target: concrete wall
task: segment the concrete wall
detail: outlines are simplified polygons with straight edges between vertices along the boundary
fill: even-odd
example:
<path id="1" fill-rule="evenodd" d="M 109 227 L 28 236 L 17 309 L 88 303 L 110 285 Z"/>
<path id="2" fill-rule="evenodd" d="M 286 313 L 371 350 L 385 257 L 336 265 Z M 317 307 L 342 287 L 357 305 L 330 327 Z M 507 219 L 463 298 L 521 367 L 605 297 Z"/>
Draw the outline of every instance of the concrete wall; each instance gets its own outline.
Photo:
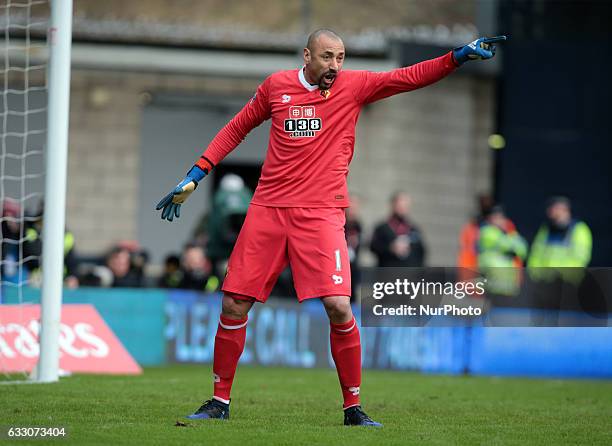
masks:
<path id="1" fill-rule="evenodd" d="M 70 140 L 67 203 L 67 225 L 76 235 L 78 252 L 90 254 L 106 251 L 117 240 L 138 240 L 137 223 L 139 189 L 142 110 L 150 98 L 150 91 L 176 91 L 189 94 L 209 93 L 234 95 L 252 91 L 257 85 L 256 81 L 229 80 L 225 81 L 200 77 L 85 70 L 72 70 Z M 193 160 L 197 159 L 199 148 L 195 147 Z M 176 167 L 184 174 L 185 165 Z"/>
<path id="2" fill-rule="evenodd" d="M 363 218 L 367 231 L 388 212 L 388 197 L 393 190 L 402 189 L 411 193 L 414 199 L 414 219 L 421 225 L 430 249 L 429 264 L 452 265 L 456 255 L 458 233 L 461 226 L 474 211 L 473 194 L 491 189 L 491 154 L 486 142 L 493 120 L 493 86 L 491 81 L 478 80 L 456 74 L 436 85 L 417 92 L 394 97 L 372 105 L 363 110 L 358 127 L 355 157 L 351 166 L 350 189 L 363 197 Z M 142 110 L 149 97 L 147 92 L 164 91 L 177 93 L 243 96 L 255 90 L 258 80 L 251 80 L 185 75 L 136 73 L 74 69 L 72 77 L 71 115 L 67 223 L 76 236 L 79 251 L 83 253 L 99 253 L 118 240 L 138 239 L 137 222 Z"/>
<path id="3" fill-rule="evenodd" d="M 389 212 L 389 196 L 396 190 L 405 190 L 413 197 L 413 219 L 423 230 L 428 250 L 428 264 L 446 266 L 454 264 L 458 246 L 458 235 L 460 228 L 475 211 L 475 194 L 492 191 L 492 155 L 487 145 L 487 137 L 491 133 L 493 122 L 493 84 L 456 74 L 435 85 L 421 90 L 389 98 L 363 110 L 358 127 L 355 156 L 351 168 L 349 187 L 363 198 L 363 221 L 369 233 L 375 224 Z"/>

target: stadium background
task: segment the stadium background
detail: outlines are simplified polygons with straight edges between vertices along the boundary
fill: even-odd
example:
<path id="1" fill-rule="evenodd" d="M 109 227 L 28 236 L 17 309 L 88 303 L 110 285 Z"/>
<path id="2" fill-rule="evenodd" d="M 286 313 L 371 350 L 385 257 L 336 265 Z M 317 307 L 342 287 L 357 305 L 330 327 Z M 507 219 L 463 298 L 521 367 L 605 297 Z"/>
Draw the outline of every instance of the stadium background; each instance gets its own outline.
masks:
<path id="1" fill-rule="evenodd" d="M 363 197 L 363 222 L 367 230 L 387 212 L 388 195 L 396 189 L 408 190 L 414 198 L 414 214 L 426 231 L 430 265 L 451 265 L 455 262 L 459 227 L 476 212 L 474 195 L 494 192 L 530 239 L 542 218 L 545 199 L 552 194 L 566 194 L 574 198 L 577 213 L 591 225 L 595 239 L 593 265 L 606 266 L 612 261 L 611 194 L 606 170 L 600 168 L 610 162 L 606 107 L 611 89 L 603 87 L 609 68 L 610 33 L 600 26 L 611 13 L 605 3 L 539 2 L 377 2 L 311 2 L 305 16 L 301 2 L 264 1 L 258 2 L 183 1 L 176 3 L 149 1 L 146 8 L 119 1 L 102 2 L 82 1 L 75 4 L 67 222 L 84 254 L 102 251 L 119 238 L 139 240 L 160 262 L 161 256 L 186 241 L 198 215 L 205 210 L 212 191 L 208 182 L 168 238 L 166 225 L 151 218 L 150 206 L 167 187 L 164 178 L 179 178 L 202 148 L 271 71 L 300 65 L 299 50 L 306 26 L 331 26 L 346 38 L 349 67 L 381 70 L 440 54 L 476 34 L 508 33 L 511 37 L 492 64 L 465 68 L 433 87 L 370 105 L 361 114 L 349 184 L 352 191 Z M 224 163 L 254 182 L 265 151 L 266 129 L 260 129 Z M 495 154 L 487 145 L 487 136 L 499 130 L 506 136 L 507 148 Z M 111 207 L 124 218 L 105 211 Z"/>
<path id="2" fill-rule="evenodd" d="M 488 192 L 502 202 L 527 239 L 531 239 L 543 217 L 546 197 L 563 193 L 573 198 L 576 214 L 590 223 L 594 240 L 592 265 L 609 266 L 612 261 L 612 187 L 607 166 L 611 163 L 609 114 L 610 90 L 606 77 L 610 67 L 610 7 L 606 2 L 492 1 L 302 1 L 260 0 L 249 2 L 209 0 L 136 2 L 75 0 L 67 208 L 67 226 L 76 237 L 79 256 L 99 257 L 120 240 L 135 240 L 151 253 L 151 272 L 155 275 L 164 256 L 188 242 L 198 217 L 207 210 L 223 173 L 239 172 L 253 188 L 264 156 L 267 127 L 256 130 L 197 191 L 177 222 L 168 227 L 153 210 L 154 203 L 181 177 L 210 139 L 242 105 L 269 72 L 299 66 L 306 30 L 327 25 L 344 37 L 348 54 L 346 68 L 384 70 L 439 55 L 477 35 L 511 35 L 493 62 L 467 66 L 435 86 L 370 105 L 361 114 L 348 188 L 362 197 L 362 220 L 367 234 L 387 214 L 389 194 L 398 189 L 409 191 L 414 201 L 413 214 L 425 233 L 429 265 L 455 265 L 460 227 L 476 213 L 475 195 Z M 559 329 L 433 330 L 407 329 L 401 333 L 403 349 L 388 335 L 372 334 L 381 355 L 367 367 L 449 373 L 609 378 L 612 374 L 610 329 Z M 210 352 L 201 352 L 211 338 L 202 333 L 215 325 L 201 315 L 216 312 L 216 298 L 154 290 L 78 290 L 65 292 L 65 302 L 92 302 L 139 363 L 146 366 L 177 362 L 210 362 Z M 255 351 L 255 364 L 291 366 L 291 344 L 279 342 L 272 353 Z M 313 311 L 281 303 L 271 306 L 272 317 L 292 321 L 288 314 Z M 493 132 L 505 135 L 505 148 L 493 151 L 487 140 Z M 34 290 L 25 300 L 38 301 Z M 366 251 L 363 263 L 374 263 Z M 267 363 L 260 360 L 268 353 L 273 359 Z M 4 303 L 13 302 L 9 292 Z"/>
<path id="3" fill-rule="evenodd" d="M 611 93 L 604 79 L 609 67 L 610 35 L 603 23 L 611 16 L 606 2 L 487 1 L 457 2 L 356 2 L 276 1 L 248 2 L 182 1 L 174 5 L 150 0 L 145 8 L 114 1 L 101 3 L 83 0 L 75 2 L 67 220 L 82 254 L 98 254 L 120 239 L 138 240 L 159 264 L 163 255 L 187 241 L 198 216 L 206 210 L 218 178 L 205 184 L 206 189 L 173 229 L 175 235 L 170 241 L 162 222 L 151 220 L 150 205 L 167 188 L 162 179 L 180 176 L 198 153 L 271 71 L 300 65 L 305 30 L 315 26 L 331 26 L 345 37 L 348 54 L 347 68 L 383 70 L 439 55 L 479 33 L 491 35 L 504 32 L 512 36 L 493 62 L 465 67 L 436 86 L 370 105 L 361 114 L 350 178 L 351 191 L 361 196 L 366 233 L 387 211 L 387 200 L 392 191 L 406 189 L 414 197 L 414 214 L 425 229 L 430 265 L 453 265 L 457 254 L 459 227 L 476 212 L 476 194 L 491 193 L 505 205 L 527 239 L 532 238 L 542 218 L 545 199 L 555 193 L 573 197 L 576 213 L 588 222 L 596 238 L 592 266 L 609 266 L 612 256 L 610 185 L 604 167 L 610 160 L 606 105 Z M 238 171 L 253 188 L 265 153 L 266 127 L 255 132 L 225 161 L 223 173 Z M 495 152 L 488 146 L 487 137 L 498 130 L 506 139 L 506 149 Z M 380 172 L 375 189 L 369 181 L 374 171 Z M 119 219 L 105 210 L 111 206 L 124 217 Z M 257 16 L 248 13 L 253 9 L 267 12 Z M 581 63 L 568 63 L 578 57 Z"/>
<path id="4" fill-rule="evenodd" d="M 268 126 L 256 129 L 201 187 L 180 220 L 169 226 L 156 217 L 151 207 L 175 179 L 181 177 L 211 138 L 252 94 L 259 82 L 272 71 L 299 66 L 304 37 L 313 26 L 331 26 L 345 37 L 348 55 L 346 67 L 379 70 L 411 64 L 440 54 L 478 34 L 510 34 L 496 59 L 485 64 L 469 64 L 434 86 L 367 106 L 361 114 L 349 181 L 350 190 L 361 197 L 361 217 L 366 235 L 387 212 L 389 195 L 397 190 L 406 190 L 413 196 L 413 216 L 424 230 L 429 266 L 453 266 L 457 258 L 459 229 L 476 213 L 476 194 L 492 194 L 503 204 L 525 238 L 531 239 L 543 217 L 545 198 L 560 193 L 573 198 L 575 213 L 590 225 L 594 239 L 592 266 L 607 266 L 612 262 L 612 191 L 606 166 L 610 165 L 610 128 L 607 124 L 610 89 L 605 79 L 609 69 L 610 31 L 604 24 L 612 12 L 606 2 L 487 1 L 383 2 L 301 1 L 182 1 L 178 2 L 146 1 L 146 6 L 112 0 L 107 2 L 75 1 L 67 206 L 67 226 L 75 236 L 78 256 L 98 258 L 120 240 L 135 240 L 151 254 L 150 272 L 157 274 L 163 257 L 188 242 L 199 217 L 208 210 L 222 174 L 237 172 L 254 189 L 265 152 Z M 487 138 L 498 131 L 505 137 L 505 149 L 492 150 Z M 31 94 L 32 107 L 44 106 L 44 96 Z M 373 258 L 364 248 L 361 263 L 372 266 Z M 44 37 L 45 27 L 32 27 L 32 36 Z M 33 17 L 46 11 L 41 5 L 32 8 Z"/>
<path id="5" fill-rule="evenodd" d="M 269 72 L 301 65 L 301 50 L 307 31 L 316 26 L 333 26 L 345 39 L 348 56 L 346 68 L 381 70 L 408 65 L 443 53 L 477 35 L 511 35 L 491 62 L 467 65 L 434 86 L 368 105 L 361 114 L 348 188 L 361 197 L 361 216 L 365 235 L 387 214 L 389 196 L 398 189 L 411 193 L 414 203 L 412 214 L 424 231 L 429 266 L 455 266 L 460 227 L 477 212 L 475 195 L 490 194 L 503 204 L 523 235 L 531 239 L 543 218 L 545 198 L 560 193 L 573 199 L 575 213 L 590 225 L 594 239 L 592 266 L 606 266 L 612 261 L 612 190 L 608 176 L 610 129 L 606 124 L 610 90 L 604 78 L 609 67 L 610 31 L 603 25 L 612 12 L 606 2 L 491 1 L 381 2 L 305 1 L 182 1 L 178 2 L 146 1 L 146 6 L 112 0 L 105 2 L 78 0 L 74 6 L 67 210 L 67 227 L 75 236 L 78 258 L 98 259 L 120 241 L 134 241 L 151 255 L 147 273 L 159 274 L 164 256 L 177 251 L 191 238 L 197 221 L 209 209 L 221 176 L 234 171 L 254 189 L 266 148 L 268 125 L 258 128 L 204 181 L 180 219 L 170 226 L 157 217 L 152 206 L 185 171 L 218 130 L 238 111 Z M 489 135 L 499 132 L 505 137 L 505 147 L 495 151 L 489 144 Z M 45 6 L 32 7 L 32 22 L 44 24 Z M 44 106 L 44 94 L 30 94 L 31 107 Z M 32 25 L 32 38 L 44 38 L 45 26 Z M 373 265 L 373 256 L 362 248 L 361 264 Z M 42 182 L 34 179 L 31 188 L 42 188 Z M 577 56 L 582 63 L 569 63 Z"/>
<path id="6" fill-rule="evenodd" d="M 210 202 L 212 182 L 207 181 L 169 236 L 168 227 L 152 215 L 151 207 L 172 181 L 182 175 L 219 128 L 246 102 L 257 86 L 271 71 L 299 66 L 305 36 L 300 1 L 225 2 L 216 1 L 148 2 L 146 8 L 123 2 L 76 1 L 75 5 L 67 223 L 77 239 L 80 253 L 97 254 L 121 238 L 137 240 L 150 251 L 155 262 L 187 241 L 196 220 Z M 474 194 L 491 191 L 493 154 L 485 141 L 494 128 L 496 111 L 495 76 L 460 72 L 436 86 L 375 104 L 363 110 L 357 131 L 357 143 L 349 182 L 351 190 L 363 196 L 363 221 L 368 229 L 387 212 L 389 195 L 396 189 L 408 189 L 414 198 L 414 214 L 427 230 L 431 264 L 452 265 L 457 253 L 457 236 L 460 226 L 474 213 Z M 436 43 L 439 55 L 475 34 L 475 3 L 434 2 L 430 7 L 416 3 L 407 9 L 402 2 L 315 2 L 311 2 L 310 24 L 332 27 L 345 37 L 348 53 L 347 68 L 383 70 L 399 65 L 392 55 L 394 35 L 411 37 L 417 42 Z M 253 133 L 223 164 L 248 175 L 252 187 L 265 153 L 266 128 Z M 374 175 L 377 187 L 370 187 Z"/>

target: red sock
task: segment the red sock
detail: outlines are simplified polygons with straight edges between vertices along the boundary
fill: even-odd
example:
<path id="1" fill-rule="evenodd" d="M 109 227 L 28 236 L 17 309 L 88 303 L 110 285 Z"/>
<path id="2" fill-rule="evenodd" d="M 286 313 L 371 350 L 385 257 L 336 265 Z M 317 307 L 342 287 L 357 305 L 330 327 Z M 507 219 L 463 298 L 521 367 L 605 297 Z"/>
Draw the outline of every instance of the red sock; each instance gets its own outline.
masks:
<path id="1" fill-rule="evenodd" d="M 343 408 L 359 405 L 360 401 L 359 392 L 361 380 L 361 347 L 359 330 L 354 317 L 351 321 L 341 324 L 335 324 L 331 323 L 330 340 L 332 356 L 336 365 L 337 370 L 344 400 Z"/>
<path id="2" fill-rule="evenodd" d="M 225 402 L 229 402 L 231 388 L 238 362 L 241 355 L 244 349 L 246 336 L 246 328 L 248 317 L 242 320 L 237 320 L 229 319 L 221 315 L 215 339 L 213 366 L 214 382 L 214 397 Z"/>

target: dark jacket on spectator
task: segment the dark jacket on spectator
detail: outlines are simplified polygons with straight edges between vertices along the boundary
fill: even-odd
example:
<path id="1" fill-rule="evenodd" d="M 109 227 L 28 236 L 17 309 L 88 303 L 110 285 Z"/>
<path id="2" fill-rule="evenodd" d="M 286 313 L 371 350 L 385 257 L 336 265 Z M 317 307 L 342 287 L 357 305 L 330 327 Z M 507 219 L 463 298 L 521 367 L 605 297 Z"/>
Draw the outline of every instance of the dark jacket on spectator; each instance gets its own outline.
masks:
<path id="1" fill-rule="evenodd" d="M 370 248 L 377 257 L 379 267 L 420 267 L 424 265 L 425 255 L 425 248 L 421 232 L 418 227 L 408 220 L 398 215 L 394 215 L 385 222 L 376 227 L 372 237 Z M 406 237 L 410 247 L 408 254 L 403 257 L 399 257 L 392 251 L 391 245 L 399 237 Z"/>

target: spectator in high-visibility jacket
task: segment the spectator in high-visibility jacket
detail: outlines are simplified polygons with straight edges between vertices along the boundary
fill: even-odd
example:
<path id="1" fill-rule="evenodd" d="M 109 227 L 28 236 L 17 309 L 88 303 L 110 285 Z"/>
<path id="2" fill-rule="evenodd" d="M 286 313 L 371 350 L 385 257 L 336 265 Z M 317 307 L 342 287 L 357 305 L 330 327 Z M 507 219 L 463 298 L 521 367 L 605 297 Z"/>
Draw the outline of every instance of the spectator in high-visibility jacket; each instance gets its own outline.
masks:
<path id="1" fill-rule="evenodd" d="M 546 212 L 547 220 L 539 229 L 532 244 L 528 264 L 531 277 L 537 279 L 553 279 L 559 271 L 561 277 L 571 282 L 578 282 L 582 277 L 582 272 L 576 269 L 587 267 L 591 259 L 592 249 L 592 235 L 588 225 L 584 222 L 573 218 L 571 210 L 571 201 L 565 197 L 554 197 L 549 200 Z"/>
<path id="2" fill-rule="evenodd" d="M 459 249 L 457 261 L 457 265 L 460 269 L 461 274 L 465 274 L 462 269 L 469 269 L 476 270 L 478 267 L 478 242 L 480 229 L 494 204 L 493 198 L 490 195 L 484 194 L 477 197 L 478 209 L 478 214 L 469 220 L 461 229 L 459 239 Z M 475 275 L 471 275 L 464 280 L 476 277 Z"/>
<path id="3" fill-rule="evenodd" d="M 31 285 L 38 286 L 42 285 L 42 235 L 44 227 L 44 214 L 43 216 L 44 203 L 41 202 L 36 210 L 33 214 L 28 216 L 30 220 L 30 224 L 26 226 L 22 248 L 24 261 L 24 265 L 30 273 L 29 282 Z M 77 277 L 78 261 L 75 251 L 75 237 L 73 233 L 66 228 L 64 238 L 64 286 L 70 288 L 76 288 L 80 285 Z"/>
<path id="4" fill-rule="evenodd" d="M 487 288 L 489 292 L 502 295 L 516 295 L 520 288 L 521 278 L 521 271 L 516 266 L 515 259 L 518 258 L 522 260 L 526 259 L 528 246 L 525 240 L 514 228 L 509 231 L 505 214 L 501 206 L 494 206 L 490 211 L 479 231 L 478 248 L 478 264 L 480 272 L 486 276 L 488 281 Z"/>
<path id="5" fill-rule="evenodd" d="M 478 243 L 480 235 L 480 230 L 495 204 L 492 196 L 484 194 L 477 197 L 478 210 L 478 214 L 472 218 L 461 228 L 459 239 L 459 251 L 457 261 L 458 270 L 457 273 L 459 281 L 467 281 L 475 279 L 478 275 L 478 256 L 479 252 Z M 516 232 L 516 226 L 506 215 L 503 227 L 504 232 L 511 233 Z M 524 259 L 517 256 L 513 260 L 513 266 L 519 268 L 523 266 Z"/>

